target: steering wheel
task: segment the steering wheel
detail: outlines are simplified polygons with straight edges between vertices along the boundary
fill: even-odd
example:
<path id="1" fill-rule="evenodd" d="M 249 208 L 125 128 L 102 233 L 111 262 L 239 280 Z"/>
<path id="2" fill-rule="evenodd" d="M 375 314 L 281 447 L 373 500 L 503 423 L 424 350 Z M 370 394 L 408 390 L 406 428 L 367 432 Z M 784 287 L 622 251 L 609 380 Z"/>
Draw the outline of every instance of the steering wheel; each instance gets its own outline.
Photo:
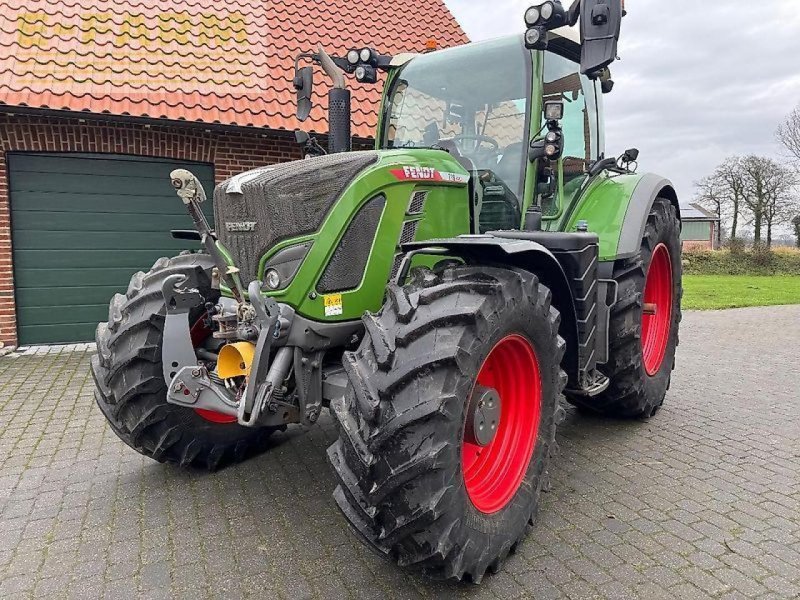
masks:
<path id="1" fill-rule="evenodd" d="M 451 139 L 456 145 L 462 154 L 474 153 L 479 151 L 484 142 L 492 146 L 486 150 L 496 153 L 499 151 L 499 143 L 493 138 L 489 136 L 476 134 L 463 134 L 452 137 Z M 472 141 L 473 143 L 472 147 L 468 149 L 459 142 Z"/>

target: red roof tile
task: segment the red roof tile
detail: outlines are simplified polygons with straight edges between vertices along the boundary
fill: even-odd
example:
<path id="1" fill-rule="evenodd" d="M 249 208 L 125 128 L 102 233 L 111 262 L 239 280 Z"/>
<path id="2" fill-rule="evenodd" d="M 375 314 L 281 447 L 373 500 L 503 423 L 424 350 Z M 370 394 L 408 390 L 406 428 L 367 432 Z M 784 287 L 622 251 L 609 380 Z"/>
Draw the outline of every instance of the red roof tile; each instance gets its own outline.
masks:
<path id="1" fill-rule="evenodd" d="M 0 16 L 0 105 L 20 106 L 291 130 L 301 126 L 294 117 L 293 61 L 297 52 L 315 49 L 319 42 L 330 52 L 342 54 L 349 48 L 370 45 L 385 53 L 424 50 L 427 39 L 436 39 L 441 48 L 467 42 L 466 36 L 441 0 L 277 0 L 233 2 L 226 0 L 6 0 Z M 353 133 L 364 138 L 374 135 L 381 86 L 361 86 L 351 79 L 353 94 Z M 315 107 L 305 128 L 326 132 L 327 87 L 319 70 L 316 74 Z"/>

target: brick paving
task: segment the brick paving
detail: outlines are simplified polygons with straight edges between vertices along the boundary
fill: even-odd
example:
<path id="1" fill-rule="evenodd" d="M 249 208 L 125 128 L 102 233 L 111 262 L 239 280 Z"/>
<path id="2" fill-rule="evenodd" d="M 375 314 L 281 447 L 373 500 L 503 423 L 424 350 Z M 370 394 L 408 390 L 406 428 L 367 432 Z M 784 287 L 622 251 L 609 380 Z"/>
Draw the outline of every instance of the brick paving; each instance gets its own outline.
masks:
<path id="1" fill-rule="evenodd" d="M 482 586 L 433 583 L 408 574 L 374 556 L 350 535 L 330 495 L 334 483 L 324 456 L 334 430 L 327 416 L 317 427 L 281 434 L 267 454 L 214 475 L 180 470 L 145 459 L 118 441 L 95 406 L 86 350 L 0 358 L 0 598 L 348 598 L 530 597 L 541 598 L 800 598 L 800 306 L 685 315 L 677 372 L 664 409 L 650 422 L 620 422 L 582 416 L 571 410 L 559 433 L 561 452 L 553 467 L 552 491 L 544 495 L 538 526 L 499 576 L 488 577 Z"/>

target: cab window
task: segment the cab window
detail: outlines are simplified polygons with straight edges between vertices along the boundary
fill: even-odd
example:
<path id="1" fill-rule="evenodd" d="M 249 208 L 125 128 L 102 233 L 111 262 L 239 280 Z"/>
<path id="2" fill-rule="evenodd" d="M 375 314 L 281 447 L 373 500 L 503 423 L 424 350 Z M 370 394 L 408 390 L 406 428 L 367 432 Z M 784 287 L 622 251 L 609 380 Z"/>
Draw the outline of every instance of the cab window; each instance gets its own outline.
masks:
<path id="1" fill-rule="evenodd" d="M 551 44 L 551 49 L 545 53 L 543 91 L 544 101 L 560 101 L 564 103 L 564 117 L 561 123 L 564 134 L 563 172 L 564 176 L 564 197 L 561 204 L 566 205 L 576 196 L 587 176 L 586 172 L 590 163 L 598 158 L 599 148 L 597 94 L 594 82 L 580 74 L 579 55 L 571 56 L 567 45 Z M 545 215 L 558 213 L 558 207 L 553 201 L 543 207 Z"/>

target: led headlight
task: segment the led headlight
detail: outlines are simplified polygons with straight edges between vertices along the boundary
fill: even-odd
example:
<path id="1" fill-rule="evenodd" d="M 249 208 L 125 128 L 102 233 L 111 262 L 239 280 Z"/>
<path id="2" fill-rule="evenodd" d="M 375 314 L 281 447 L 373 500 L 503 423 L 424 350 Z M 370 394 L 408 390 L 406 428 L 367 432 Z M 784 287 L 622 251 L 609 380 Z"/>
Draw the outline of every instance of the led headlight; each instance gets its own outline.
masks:
<path id="1" fill-rule="evenodd" d="M 526 31 L 525 36 L 525 42 L 528 47 L 532 47 L 539 43 L 542 37 L 541 32 L 539 28 L 531 28 Z"/>
<path id="2" fill-rule="evenodd" d="M 264 276 L 264 280 L 267 287 L 272 290 L 276 290 L 280 288 L 281 284 L 281 278 L 277 270 L 274 269 L 270 269 L 265 272 Z"/>
<path id="3" fill-rule="evenodd" d="M 368 48 L 365 48 L 360 51 L 360 58 L 361 62 L 367 63 L 371 61 L 372 57 L 372 50 Z"/>
<path id="4" fill-rule="evenodd" d="M 347 60 L 350 65 L 356 65 L 359 61 L 360 55 L 358 50 L 352 49 L 347 54 Z"/>
<path id="5" fill-rule="evenodd" d="M 554 131 L 552 131 L 547 134 L 545 138 L 547 142 L 552 144 L 558 141 L 559 137 L 558 133 Z"/>
<path id="6" fill-rule="evenodd" d="M 359 65 L 355 70 L 354 74 L 357 80 L 362 83 L 377 83 L 377 73 L 376 69 L 372 66 L 368 65 Z"/>
<path id="7" fill-rule="evenodd" d="M 558 147 L 553 144 L 549 144 L 545 146 L 545 154 L 549 157 L 553 157 L 557 155 L 558 153 Z"/>
<path id="8" fill-rule="evenodd" d="M 543 20 L 548 20 L 553 17 L 554 11 L 554 6 L 553 2 L 549 1 L 542 4 L 539 8 L 540 15 Z"/>
<path id="9" fill-rule="evenodd" d="M 538 6 L 532 6 L 525 11 L 524 19 L 527 26 L 530 27 L 534 27 L 539 20 L 541 14 Z"/>

